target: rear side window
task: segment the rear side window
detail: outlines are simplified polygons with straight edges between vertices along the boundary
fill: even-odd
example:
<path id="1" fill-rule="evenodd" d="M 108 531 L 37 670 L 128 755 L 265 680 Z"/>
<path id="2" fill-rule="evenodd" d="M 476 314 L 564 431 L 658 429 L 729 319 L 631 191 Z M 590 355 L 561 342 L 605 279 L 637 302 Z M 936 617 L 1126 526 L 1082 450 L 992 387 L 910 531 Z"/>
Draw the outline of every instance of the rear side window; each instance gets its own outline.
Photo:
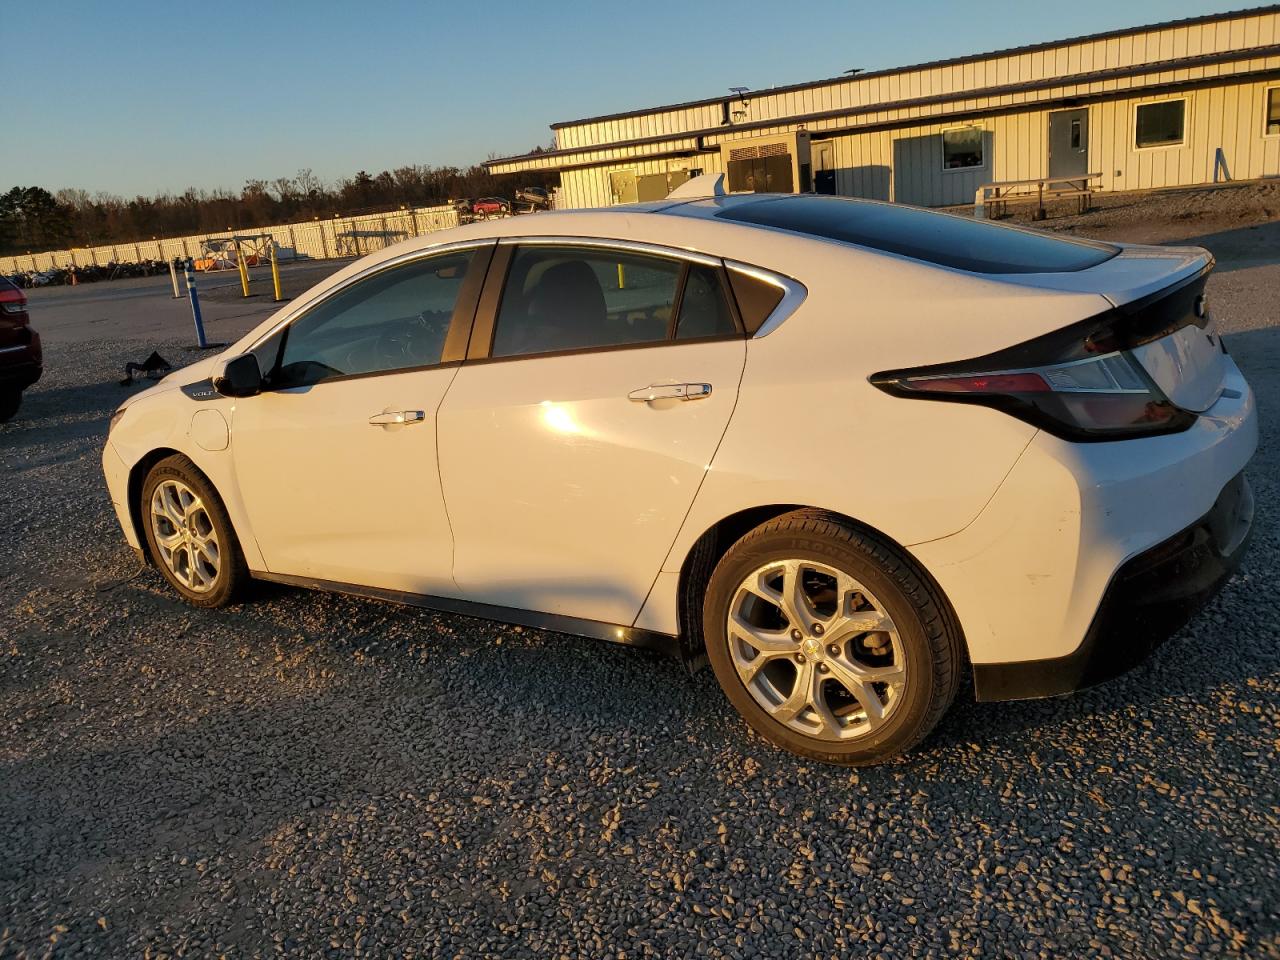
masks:
<path id="1" fill-rule="evenodd" d="M 955 269 L 984 274 L 1073 272 L 1095 266 L 1115 256 L 1120 251 L 1109 244 L 1060 237 L 1030 230 L 895 204 L 817 196 L 795 196 L 733 205 L 715 214 L 721 219 L 777 228 L 830 240 L 841 241 Z"/>
<path id="2" fill-rule="evenodd" d="M 661 341 L 667 338 L 683 265 L 677 261 L 616 251 L 566 247 L 535 246 L 518 248 L 509 269 L 496 324 L 491 355 L 497 358 Z"/>
<path id="3" fill-rule="evenodd" d="M 681 302 L 676 333 L 677 339 L 692 339 L 712 337 L 732 336 L 737 333 L 737 327 L 727 299 L 719 270 L 703 265 L 691 265 L 688 274 Z"/>

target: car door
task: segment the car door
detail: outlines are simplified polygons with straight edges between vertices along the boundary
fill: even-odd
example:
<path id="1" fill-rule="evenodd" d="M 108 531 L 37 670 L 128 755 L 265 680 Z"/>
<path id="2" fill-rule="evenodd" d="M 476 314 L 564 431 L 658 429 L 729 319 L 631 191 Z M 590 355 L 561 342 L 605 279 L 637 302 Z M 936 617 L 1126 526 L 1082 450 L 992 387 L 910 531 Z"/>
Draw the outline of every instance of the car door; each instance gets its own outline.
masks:
<path id="1" fill-rule="evenodd" d="M 456 595 L 451 573 L 452 539 L 441 493 L 436 453 L 436 413 L 463 356 L 476 301 L 493 247 L 453 249 L 379 269 L 340 288 L 254 349 L 268 385 L 260 395 L 237 401 L 232 424 L 232 449 L 241 495 L 269 573 L 424 594 Z"/>
<path id="2" fill-rule="evenodd" d="M 455 541 L 453 576 L 465 599 L 622 625 L 633 623 L 701 483 L 733 411 L 745 359 L 745 341 L 721 263 L 713 258 L 657 252 L 638 246 L 528 240 L 499 246 L 476 320 L 469 357 L 451 386 L 438 418 L 441 476 Z"/>

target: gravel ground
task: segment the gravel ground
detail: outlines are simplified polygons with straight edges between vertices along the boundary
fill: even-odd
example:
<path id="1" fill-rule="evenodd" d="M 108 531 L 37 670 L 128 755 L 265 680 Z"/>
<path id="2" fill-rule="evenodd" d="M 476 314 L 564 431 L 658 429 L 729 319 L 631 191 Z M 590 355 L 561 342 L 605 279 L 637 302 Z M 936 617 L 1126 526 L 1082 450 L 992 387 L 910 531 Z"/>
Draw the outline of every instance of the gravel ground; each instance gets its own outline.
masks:
<path id="1" fill-rule="evenodd" d="M 0 542 L 0 956 L 595 956 L 1237 955 L 1280 956 L 1280 798 L 1274 766 L 1280 742 L 1280 522 L 1276 425 L 1280 420 L 1280 266 L 1222 224 L 1196 233 L 1221 256 L 1211 291 L 1231 349 L 1257 389 L 1265 433 L 1251 472 L 1260 508 L 1253 549 L 1243 569 L 1205 614 L 1132 675 L 1072 698 L 1020 704 L 959 704 L 928 742 L 900 762 L 855 772 L 805 763 L 751 737 L 705 672 L 690 680 L 677 665 L 641 651 L 454 616 L 267 586 L 246 606 L 211 613 L 183 605 L 125 549 L 100 478 L 98 456 L 110 412 L 120 400 L 119 366 L 158 345 L 117 317 L 93 327 L 66 302 L 33 309 L 47 336 L 47 375 L 0 438 L 5 493 Z M 244 315 L 214 321 L 228 337 L 253 321 Z M 168 338 L 160 352 L 188 360 L 180 339 Z M 1275 223 L 1257 233 L 1276 242 Z"/>

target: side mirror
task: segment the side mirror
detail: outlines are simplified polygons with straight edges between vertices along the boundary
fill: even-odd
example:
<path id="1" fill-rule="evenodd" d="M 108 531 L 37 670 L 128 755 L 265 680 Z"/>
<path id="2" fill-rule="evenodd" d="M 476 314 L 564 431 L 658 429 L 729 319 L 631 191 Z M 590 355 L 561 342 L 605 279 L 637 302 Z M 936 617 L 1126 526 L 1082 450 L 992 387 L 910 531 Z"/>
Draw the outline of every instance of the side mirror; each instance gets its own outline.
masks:
<path id="1" fill-rule="evenodd" d="M 243 354 L 226 362 L 221 372 L 214 375 L 212 379 L 213 388 L 220 394 L 231 397 L 248 397 L 261 393 L 263 382 L 257 359 L 253 354 Z"/>

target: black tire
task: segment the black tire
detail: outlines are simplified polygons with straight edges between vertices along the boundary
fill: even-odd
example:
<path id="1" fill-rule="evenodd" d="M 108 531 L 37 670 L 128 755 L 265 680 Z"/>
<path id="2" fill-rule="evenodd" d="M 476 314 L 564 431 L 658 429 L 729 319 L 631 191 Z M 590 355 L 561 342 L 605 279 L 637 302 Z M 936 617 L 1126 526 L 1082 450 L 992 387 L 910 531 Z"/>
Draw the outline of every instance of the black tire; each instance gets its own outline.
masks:
<path id="1" fill-rule="evenodd" d="M 13 388 L 2 388 L 0 392 L 0 423 L 6 422 L 15 416 L 21 406 L 22 390 Z"/>
<path id="2" fill-rule="evenodd" d="M 183 598 L 194 605 L 209 608 L 223 607 L 237 602 L 242 596 L 250 580 L 243 554 L 222 500 L 208 478 L 185 456 L 178 454 L 159 461 L 150 470 L 143 484 L 138 506 L 149 554 L 154 565 Z M 196 493 L 205 506 L 205 512 L 215 532 L 219 546 L 219 567 L 210 588 L 203 591 L 193 590 L 181 581 L 164 562 L 157 544 L 149 507 L 157 486 L 169 479 L 180 481 Z"/>
<path id="3" fill-rule="evenodd" d="M 703 605 L 703 629 L 708 656 L 721 688 L 752 729 L 777 746 L 813 760 L 845 765 L 868 765 L 882 762 L 914 747 L 932 730 L 954 700 L 963 670 L 962 635 L 948 603 L 926 573 L 898 547 L 827 512 L 800 509 L 761 525 L 738 540 L 719 561 L 711 577 Z M 726 622 L 739 585 L 757 569 L 784 558 L 814 561 L 847 573 L 873 593 L 895 624 L 907 665 L 900 698 L 878 727 L 848 740 L 824 740 L 798 732 L 772 716 L 753 696 L 735 669 Z"/>

